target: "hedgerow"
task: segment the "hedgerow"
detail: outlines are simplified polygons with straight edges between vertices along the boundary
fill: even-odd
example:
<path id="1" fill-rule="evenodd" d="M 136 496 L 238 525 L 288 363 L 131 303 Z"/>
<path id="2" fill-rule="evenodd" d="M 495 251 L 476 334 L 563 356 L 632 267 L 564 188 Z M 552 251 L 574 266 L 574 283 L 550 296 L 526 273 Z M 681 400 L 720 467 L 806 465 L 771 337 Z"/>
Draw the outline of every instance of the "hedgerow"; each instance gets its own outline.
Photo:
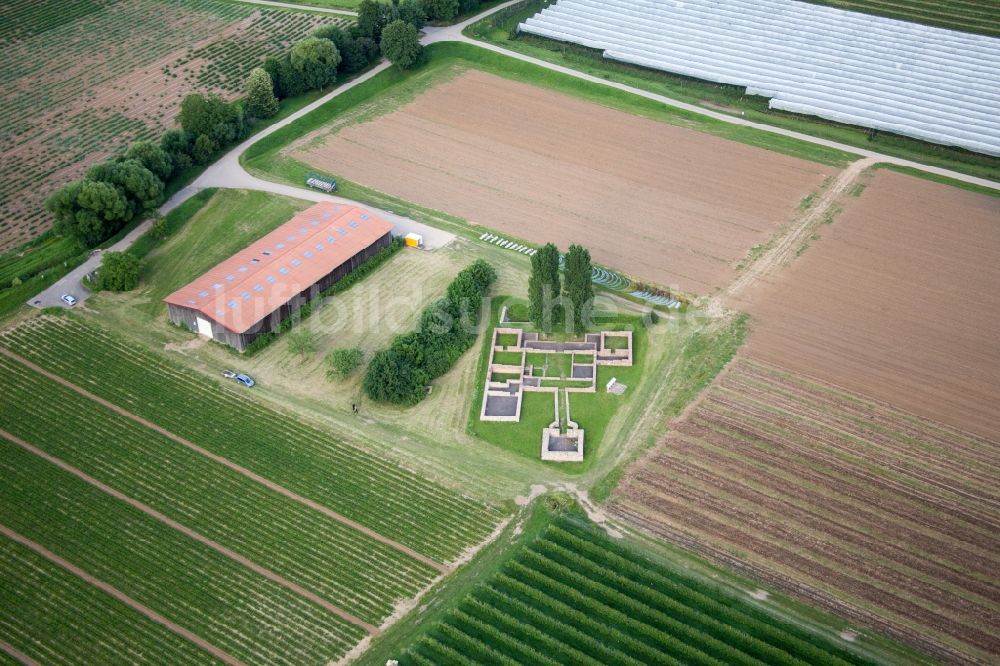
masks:
<path id="1" fill-rule="evenodd" d="M 478 260 L 459 273 L 449 286 L 445 297 L 435 302 L 423 312 L 416 330 L 396 337 L 390 347 L 376 353 L 368 367 L 362 386 L 370 399 L 409 406 L 418 402 L 427 394 L 425 388 L 430 381 L 446 372 L 462 354 L 474 344 L 483 299 L 497 276 L 492 266 L 483 260 Z"/>

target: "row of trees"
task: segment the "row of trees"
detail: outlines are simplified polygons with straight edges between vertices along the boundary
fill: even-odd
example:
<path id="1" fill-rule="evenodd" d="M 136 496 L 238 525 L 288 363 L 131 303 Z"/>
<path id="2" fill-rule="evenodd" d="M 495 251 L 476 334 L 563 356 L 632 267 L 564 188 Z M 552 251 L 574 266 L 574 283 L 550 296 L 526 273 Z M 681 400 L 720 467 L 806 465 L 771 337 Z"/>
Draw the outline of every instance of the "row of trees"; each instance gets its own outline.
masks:
<path id="1" fill-rule="evenodd" d="M 532 322 L 545 333 L 550 333 L 557 322 L 565 320 L 567 328 L 578 334 L 583 332 L 585 323 L 589 318 L 593 305 L 592 265 L 589 251 L 578 245 L 571 245 L 565 259 L 565 277 L 561 285 L 559 248 L 550 243 L 542 247 L 532 257 L 528 289 L 529 295 L 529 315 Z"/>
<path id="2" fill-rule="evenodd" d="M 223 149 L 246 137 L 255 119 L 272 118 L 279 110 L 279 100 L 330 86 L 337 80 L 338 73 L 351 74 L 367 67 L 382 54 L 401 69 L 415 66 L 422 59 L 418 35 L 428 16 L 440 17 L 436 9 L 432 14 L 423 0 L 396 0 L 391 4 L 365 0 L 359 9 L 358 23 L 347 28 L 326 25 L 295 44 L 284 56 L 266 58 L 262 66 L 251 71 L 246 82 L 244 101 L 231 103 L 218 96 L 194 93 L 184 98 L 176 121 L 180 128 L 166 131 L 159 143 L 144 141 L 132 144 L 125 153 L 90 168 L 82 179 L 67 183 L 47 200 L 46 207 L 55 217 L 55 231 L 79 241 L 85 247 L 94 247 L 115 234 L 131 221 L 149 213 L 159 205 L 173 178 L 193 165 L 206 165 L 213 161 Z"/>
<path id="3" fill-rule="evenodd" d="M 396 337 L 390 347 L 376 353 L 370 363 L 363 381 L 363 388 L 368 397 L 377 401 L 405 405 L 415 404 L 423 398 L 429 382 L 447 371 L 464 351 L 470 348 L 475 341 L 482 302 L 497 275 L 493 267 L 483 260 L 478 260 L 460 272 L 448 287 L 446 296 L 424 310 L 416 330 Z"/>

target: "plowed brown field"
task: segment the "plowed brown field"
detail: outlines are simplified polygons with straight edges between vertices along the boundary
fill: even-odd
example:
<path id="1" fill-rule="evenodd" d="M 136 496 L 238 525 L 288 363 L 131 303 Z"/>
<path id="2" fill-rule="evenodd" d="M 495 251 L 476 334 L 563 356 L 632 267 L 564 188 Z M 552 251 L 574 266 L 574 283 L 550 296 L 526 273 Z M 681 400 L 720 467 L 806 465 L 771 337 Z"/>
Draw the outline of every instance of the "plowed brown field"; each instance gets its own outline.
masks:
<path id="1" fill-rule="evenodd" d="M 831 225 L 820 227 L 821 237 L 789 266 L 749 291 L 747 302 L 736 304 L 752 313 L 754 323 L 748 346 L 749 355 L 894 405 L 915 414 L 967 430 L 1000 442 L 1000 198 L 976 194 L 881 169 L 860 198 L 851 198 Z"/>
<path id="2" fill-rule="evenodd" d="M 1000 448 L 989 440 L 910 416 L 891 407 L 753 360 L 738 360 L 652 454 L 631 469 L 612 501 L 612 511 L 662 536 L 744 570 L 950 660 L 958 659 L 949 647 L 988 661 L 1000 656 L 1000 493 Z"/>
<path id="3" fill-rule="evenodd" d="M 731 281 L 735 265 L 756 244 L 765 243 L 777 228 L 791 220 L 802 198 L 817 189 L 835 169 L 607 108 L 565 95 L 472 70 L 428 90 L 399 110 L 361 124 L 344 127 L 322 141 L 306 140 L 292 154 L 298 159 L 354 181 L 536 243 L 555 242 L 564 248 L 574 242 L 588 246 L 597 262 L 630 273 L 633 277 L 704 294 Z"/>

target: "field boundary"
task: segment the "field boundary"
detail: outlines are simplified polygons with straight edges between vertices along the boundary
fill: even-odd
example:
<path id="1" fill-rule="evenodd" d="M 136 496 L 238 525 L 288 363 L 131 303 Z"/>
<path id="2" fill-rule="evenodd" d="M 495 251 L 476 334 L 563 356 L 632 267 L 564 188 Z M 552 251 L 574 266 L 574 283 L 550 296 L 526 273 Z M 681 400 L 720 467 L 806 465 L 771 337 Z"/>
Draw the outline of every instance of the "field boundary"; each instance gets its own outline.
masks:
<path id="1" fill-rule="evenodd" d="M 336 512 L 329 508 L 296 493 L 219 455 L 213 453 L 135 414 L 82 388 L 5 348 L 0 347 L 1 354 L 81 395 L 166 437 L 272 490 L 321 513 L 370 537 L 444 574 L 451 572 L 451 567 L 441 564 L 405 545 L 382 535 L 368 527 Z"/>
<path id="2" fill-rule="evenodd" d="M 718 565 L 725 567 L 741 575 L 773 585 L 812 606 L 817 607 L 840 617 L 861 623 L 905 644 L 912 645 L 934 657 L 956 663 L 966 662 L 973 658 L 922 633 L 893 623 L 860 606 L 839 598 L 834 595 L 763 566 L 754 564 L 695 538 L 685 536 L 662 525 L 653 525 L 645 517 L 612 505 L 608 511 L 611 516 L 656 539 L 661 539 L 675 546 L 699 555 Z M 986 663 L 976 659 L 973 663 Z"/>
<path id="3" fill-rule="evenodd" d="M 343 619 L 364 629 L 370 633 L 375 633 L 379 630 L 373 625 L 336 606 L 318 595 L 255 563 L 249 559 L 170 518 L 142 502 L 126 495 L 56 457 L 41 450 L 29 443 L 0 428 L 0 436 L 121 501 L 178 531 L 188 537 L 208 547 L 318 605 Z"/>
<path id="4" fill-rule="evenodd" d="M 109 595 L 150 619 L 199 647 L 230 666 L 245 666 L 240 661 L 188 630 L 148 607 L 133 599 L 113 586 L 93 576 L 65 559 L 50 551 L 43 546 L 19 534 L 5 525 L 0 524 L 0 534 L 24 546 Z"/>

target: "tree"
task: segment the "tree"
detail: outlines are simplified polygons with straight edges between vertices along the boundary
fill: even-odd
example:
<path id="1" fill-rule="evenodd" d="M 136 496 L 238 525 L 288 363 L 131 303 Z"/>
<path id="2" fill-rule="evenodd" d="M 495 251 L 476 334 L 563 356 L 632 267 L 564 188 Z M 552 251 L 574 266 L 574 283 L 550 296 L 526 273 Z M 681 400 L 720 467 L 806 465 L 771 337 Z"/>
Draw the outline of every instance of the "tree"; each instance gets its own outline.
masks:
<path id="1" fill-rule="evenodd" d="M 343 58 L 340 69 L 346 73 L 353 73 L 363 69 L 378 58 L 380 54 L 379 45 L 372 39 L 360 35 L 356 37 L 348 37 L 341 52 Z"/>
<path id="2" fill-rule="evenodd" d="M 78 240 L 88 247 L 93 247 L 112 235 L 130 218 L 128 202 L 123 194 L 114 186 L 108 183 L 84 179 L 68 183 L 53 194 L 46 202 L 46 208 L 54 215 L 56 232 Z"/>
<path id="3" fill-rule="evenodd" d="M 589 251 L 578 245 L 571 245 L 566 258 L 565 294 L 573 310 L 573 331 L 578 334 L 582 332 L 584 322 L 588 320 L 593 304 L 592 265 Z"/>
<path id="4" fill-rule="evenodd" d="M 405 352 L 394 345 L 388 349 L 377 352 L 372 358 L 362 384 L 363 389 L 369 398 L 376 401 L 407 405 L 415 404 L 424 396 L 427 379 L 425 372 L 412 364 L 406 356 Z"/>
<path id="5" fill-rule="evenodd" d="M 413 25 L 415 29 L 419 31 L 425 26 L 427 17 L 426 10 L 421 0 L 401 0 L 396 7 L 396 14 L 397 18 Z"/>
<path id="6" fill-rule="evenodd" d="M 409 69 L 416 65 L 421 59 L 422 50 L 416 28 L 412 24 L 397 20 L 387 26 L 383 31 L 381 39 L 381 51 L 384 56 L 397 67 L 401 69 Z"/>
<path id="7" fill-rule="evenodd" d="M 436 21 L 449 21 L 455 18 L 459 12 L 459 0 L 423 0 L 424 7 L 429 20 Z"/>
<path id="8" fill-rule="evenodd" d="M 148 141 L 140 141 L 131 144 L 125 154 L 125 159 L 136 160 L 165 183 L 169 180 L 173 173 L 174 167 L 174 162 L 170 154 L 160 146 Z"/>
<path id="9" fill-rule="evenodd" d="M 278 112 L 278 100 L 274 94 L 272 81 L 270 75 L 261 67 L 252 69 L 247 79 L 245 91 L 246 95 L 246 105 L 250 114 L 257 118 L 270 118 Z"/>
<path id="10" fill-rule="evenodd" d="M 326 372 L 328 379 L 332 380 L 339 379 L 344 379 L 352 374 L 361 364 L 363 360 L 363 353 L 361 349 L 357 347 L 347 348 L 336 349 L 330 352 L 326 358 Z"/>
<path id="11" fill-rule="evenodd" d="M 337 67 L 341 61 L 341 57 L 335 45 L 330 40 L 313 37 L 309 37 L 298 42 L 291 48 L 290 59 L 293 68 L 301 75 L 303 83 L 307 89 L 321 89 L 336 82 Z"/>
<path id="12" fill-rule="evenodd" d="M 197 136 L 192 149 L 192 158 L 196 164 L 208 164 L 214 156 L 217 149 L 216 143 L 204 133 Z"/>
<path id="13" fill-rule="evenodd" d="M 560 296 L 559 251 L 554 244 L 550 243 L 538 249 L 531 259 L 531 273 L 528 286 L 529 300 L 529 317 L 536 326 L 547 333 L 551 332 L 553 323 L 558 318 L 559 306 L 558 301 Z"/>
<path id="14" fill-rule="evenodd" d="M 139 258 L 128 252 L 116 252 L 110 251 L 103 254 L 101 266 L 97 274 L 96 287 L 101 290 L 119 291 L 130 291 L 138 286 L 141 269 L 141 262 Z"/>
<path id="15" fill-rule="evenodd" d="M 293 332 L 288 335 L 289 347 L 290 352 L 304 357 L 317 351 L 318 347 L 317 337 L 314 331 L 308 328 L 300 327 L 297 331 Z"/>
<path id="16" fill-rule="evenodd" d="M 268 73 L 272 81 L 275 96 L 280 99 L 292 97 L 302 94 L 306 90 L 301 74 L 292 67 L 289 54 L 286 54 L 282 57 L 268 56 L 265 60 L 262 68 Z"/>
<path id="17" fill-rule="evenodd" d="M 125 197 L 128 203 L 129 213 L 128 219 L 156 207 L 162 200 L 164 184 L 159 178 L 137 160 L 127 159 L 120 161 L 109 161 L 97 164 L 88 169 L 86 176 L 89 180 L 105 182 L 114 185 Z"/>
<path id="18" fill-rule="evenodd" d="M 372 39 L 377 42 L 380 38 L 383 30 L 395 17 L 394 7 L 385 3 L 374 0 L 363 0 L 358 7 L 357 27 L 360 35 Z"/>
<path id="19" fill-rule="evenodd" d="M 213 141 L 217 147 L 225 146 L 243 134 L 244 124 L 242 110 L 215 95 L 204 95 L 200 93 L 192 93 L 183 99 L 181 109 L 177 119 L 183 130 L 195 136 L 204 135 Z"/>
<path id="20" fill-rule="evenodd" d="M 168 230 L 166 218 L 162 216 L 157 216 L 154 220 L 149 231 L 152 237 L 158 240 L 163 240 L 168 236 L 169 230 Z"/>
<path id="21" fill-rule="evenodd" d="M 192 165 L 193 161 L 191 155 L 194 139 L 192 135 L 179 129 L 170 129 L 165 132 L 161 138 L 160 146 L 171 158 L 175 171 L 179 171 Z"/>

